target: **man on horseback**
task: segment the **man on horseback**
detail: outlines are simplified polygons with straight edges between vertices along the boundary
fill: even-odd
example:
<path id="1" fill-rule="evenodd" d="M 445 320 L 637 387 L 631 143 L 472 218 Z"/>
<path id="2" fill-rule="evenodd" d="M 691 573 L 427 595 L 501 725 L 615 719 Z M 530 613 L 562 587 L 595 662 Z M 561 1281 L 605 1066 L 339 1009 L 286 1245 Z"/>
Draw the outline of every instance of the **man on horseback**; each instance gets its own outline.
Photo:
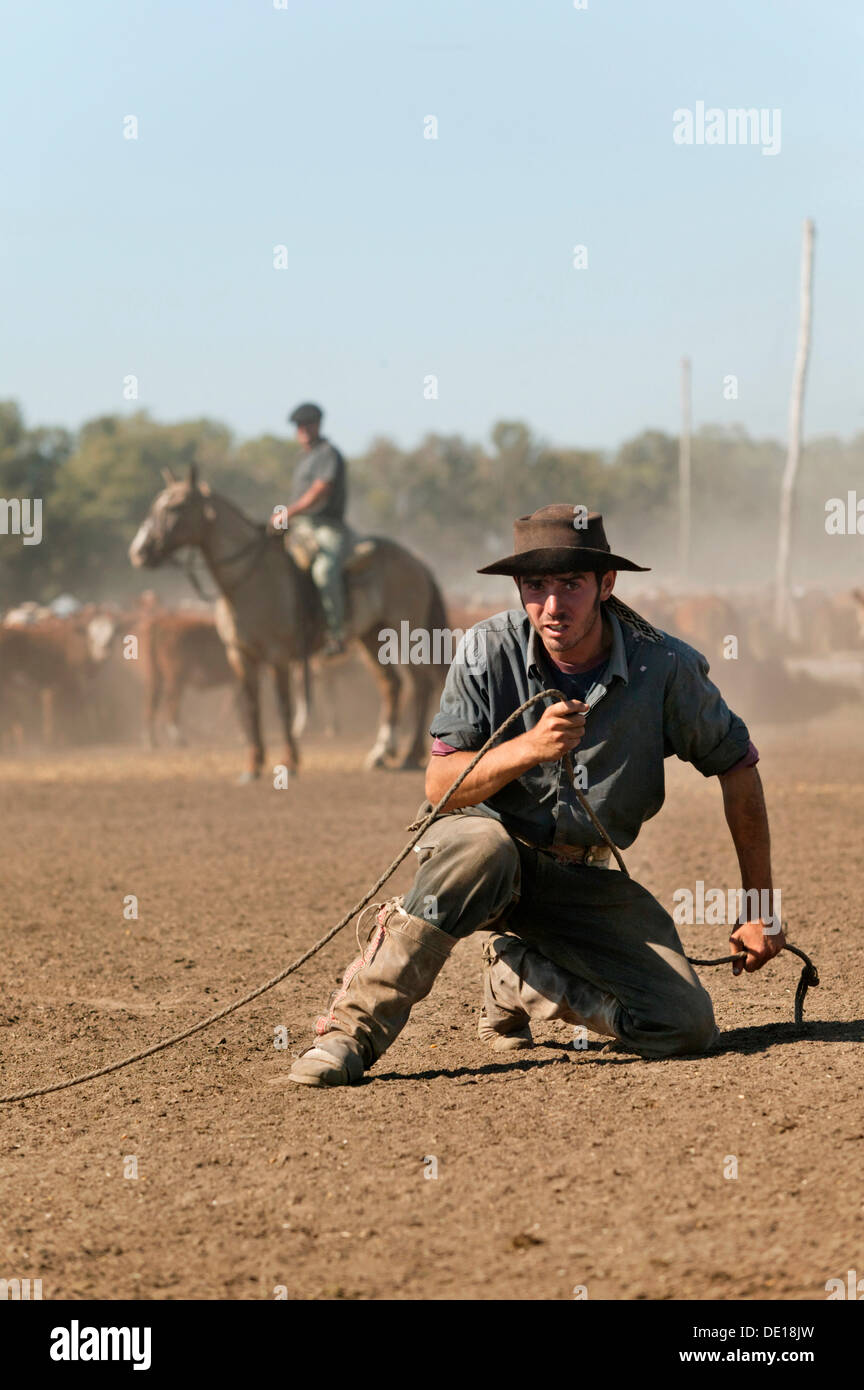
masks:
<path id="1" fill-rule="evenodd" d="M 664 801 L 664 758 L 674 754 L 721 783 L 726 818 L 737 853 L 749 909 L 729 937 L 751 973 L 778 953 L 785 941 L 772 907 L 749 912 L 750 892 L 772 894 L 769 831 L 755 751 L 743 721 L 731 712 L 708 677 L 708 662 L 687 644 L 654 628 L 612 595 L 618 570 L 644 569 L 610 550 L 600 514 L 555 503 L 515 522 L 515 553 L 478 572 L 513 576 L 524 608 L 498 614 L 473 628 L 472 661 L 454 659 L 431 733 L 435 740 L 426 775 L 427 813 L 502 722 L 532 696 L 552 687 L 566 698 L 532 705 L 472 771 L 415 847 L 420 864 L 410 891 L 382 907 L 370 939 L 317 1024 L 318 1042 L 293 1063 L 291 1080 L 316 1087 L 357 1082 L 400 1032 L 414 1003 L 427 995 L 458 938 L 484 931 L 484 996 L 479 1035 L 497 1051 L 531 1046 L 530 1020 L 559 1019 L 616 1039 L 627 1049 L 649 1059 L 706 1050 L 717 1036 L 711 1000 L 686 959 L 673 920 L 649 892 L 624 873 L 611 871 L 610 852 L 576 787 L 616 847 L 628 847 Z M 578 748 L 575 774 L 569 755 Z"/>
<path id="2" fill-rule="evenodd" d="M 304 454 L 294 473 L 291 500 L 288 507 L 279 507 L 268 525 L 271 531 L 284 530 L 288 522 L 294 520 L 292 535 L 308 546 L 313 553 L 310 572 L 319 592 L 329 635 L 323 655 L 337 655 L 345 650 L 345 603 L 343 565 L 352 543 L 352 534 L 345 522 L 347 491 L 346 468 L 344 456 L 319 432 L 324 413 L 316 404 L 305 403 L 298 406 L 288 418 L 295 426 Z"/>

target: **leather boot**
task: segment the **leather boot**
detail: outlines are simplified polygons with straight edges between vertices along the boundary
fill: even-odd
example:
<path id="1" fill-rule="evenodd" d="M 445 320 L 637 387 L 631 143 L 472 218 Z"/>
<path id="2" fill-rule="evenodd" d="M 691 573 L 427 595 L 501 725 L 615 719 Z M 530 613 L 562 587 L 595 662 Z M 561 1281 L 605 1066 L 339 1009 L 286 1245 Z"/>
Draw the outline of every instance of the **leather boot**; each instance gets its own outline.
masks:
<path id="1" fill-rule="evenodd" d="M 484 1002 L 478 1028 L 479 1036 L 498 1052 L 533 1046 L 529 1021 L 559 1019 L 603 1035 L 619 1037 L 617 1022 L 620 1006 L 615 996 L 568 972 L 517 937 L 506 935 L 490 935 L 484 944 Z"/>
<path id="2" fill-rule="evenodd" d="M 526 1049 L 534 1045 L 529 1024 L 529 1015 L 516 1001 L 514 988 L 499 988 L 496 993 L 492 981 L 493 970 L 500 975 L 506 968 L 507 976 L 507 986 L 511 984 L 509 977 L 512 973 L 509 967 L 498 961 L 493 943 L 507 939 L 490 932 L 483 942 L 482 950 L 484 965 L 484 1000 L 478 1023 L 478 1033 L 480 1040 L 489 1043 L 496 1052 Z"/>
<path id="3" fill-rule="evenodd" d="M 316 1021 L 317 1043 L 298 1058 L 289 1075 L 292 1081 L 313 1086 L 347 1085 L 359 1080 L 400 1033 L 414 1004 L 428 994 L 455 943 L 455 939 L 428 922 L 403 912 L 401 897 L 385 904 L 376 916 L 374 929 L 361 955 L 346 970 L 341 987 L 332 996 L 327 1014 Z"/>

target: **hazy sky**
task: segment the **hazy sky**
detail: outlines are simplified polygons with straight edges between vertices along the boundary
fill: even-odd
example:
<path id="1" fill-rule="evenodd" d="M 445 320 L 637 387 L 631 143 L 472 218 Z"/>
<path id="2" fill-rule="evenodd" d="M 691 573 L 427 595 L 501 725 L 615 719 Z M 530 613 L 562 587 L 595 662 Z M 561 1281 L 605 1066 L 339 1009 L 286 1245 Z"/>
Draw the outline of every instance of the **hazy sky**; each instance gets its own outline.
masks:
<path id="1" fill-rule="evenodd" d="M 802 218 L 816 219 L 815 324 L 806 424 L 808 434 L 862 430 L 862 7 L 853 0 L 593 0 L 581 11 L 569 0 L 285 0 L 103 0 L 17 2 L 3 6 L 0 396 L 18 398 L 30 423 L 76 424 L 93 415 L 145 407 L 164 421 L 209 414 L 245 435 L 286 431 L 285 412 L 304 397 L 322 402 L 333 439 L 353 452 L 382 432 L 409 446 L 431 429 L 484 438 L 496 418 L 521 418 L 552 442 L 612 446 L 646 426 L 678 429 L 678 359 L 687 351 L 694 360 L 694 422 L 742 423 L 754 434 L 784 437 L 795 345 Z M 780 109 L 780 149 L 673 142 L 673 111 L 706 107 Z M 139 401 L 123 401 L 126 374 L 139 377 Z M 725 375 L 738 376 L 738 400 L 723 399 Z M 573 269 L 575 245 L 587 246 L 588 268 Z M 424 377 L 438 377 L 438 399 L 424 399 Z M 124 139 L 125 117 L 138 118 L 138 140 Z M 438 120 L 438 140 L 423 138 L 428 115 Z M 274 247 L 286 247 L 287 269 L 274 269 Z"/>

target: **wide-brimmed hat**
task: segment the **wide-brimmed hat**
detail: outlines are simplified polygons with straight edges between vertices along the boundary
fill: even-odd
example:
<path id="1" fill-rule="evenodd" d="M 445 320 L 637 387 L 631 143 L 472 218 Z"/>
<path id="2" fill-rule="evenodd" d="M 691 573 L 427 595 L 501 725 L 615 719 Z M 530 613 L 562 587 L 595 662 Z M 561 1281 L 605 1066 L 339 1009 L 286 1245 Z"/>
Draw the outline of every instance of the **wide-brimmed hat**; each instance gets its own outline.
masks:
<path id="1" fill-rule="evenodd" d="M 568 503 L 553 503 L 516 520 L 514 524 L 514 553 L 478 570 L 482 574 L 518 576 L 592 570 L 610 570 L 645 571 L 649 569 L 611 551 L 605 532 L 602 515 Z"/>

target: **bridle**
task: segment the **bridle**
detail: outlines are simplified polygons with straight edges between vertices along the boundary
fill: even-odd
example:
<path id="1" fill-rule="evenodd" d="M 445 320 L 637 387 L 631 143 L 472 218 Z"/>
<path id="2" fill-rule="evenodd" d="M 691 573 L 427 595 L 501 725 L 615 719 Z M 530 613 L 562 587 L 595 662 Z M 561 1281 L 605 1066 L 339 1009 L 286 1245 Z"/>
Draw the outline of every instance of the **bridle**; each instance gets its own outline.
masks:
<path id="1" fill-rule="evenodd" d="M 256 533 L 245 543 L 229 555 L 218 559 L 219 566 L 228 566 L 251 554 L 251 559 L 240 575 L 230 585 L 226 583 L 220 584 L 222 596 L 230 599 L 251 576 L 262 559 L 269 538 L 265 523 L 253 523 Z M 187 546 L 164 556 L 166 562 L 181 570 L 201 599 L 209 603 L 215 602 L 220 594 L 206 594 L 199 577 L 199 569 L 194 560 L 194 547 Z M 205 516 L 204 521 L 208 526 L 213 523 Z M 200 549 L 207 555 L 203 541 Z M 184 552 L 181 559 L 180 551 Z"/>

